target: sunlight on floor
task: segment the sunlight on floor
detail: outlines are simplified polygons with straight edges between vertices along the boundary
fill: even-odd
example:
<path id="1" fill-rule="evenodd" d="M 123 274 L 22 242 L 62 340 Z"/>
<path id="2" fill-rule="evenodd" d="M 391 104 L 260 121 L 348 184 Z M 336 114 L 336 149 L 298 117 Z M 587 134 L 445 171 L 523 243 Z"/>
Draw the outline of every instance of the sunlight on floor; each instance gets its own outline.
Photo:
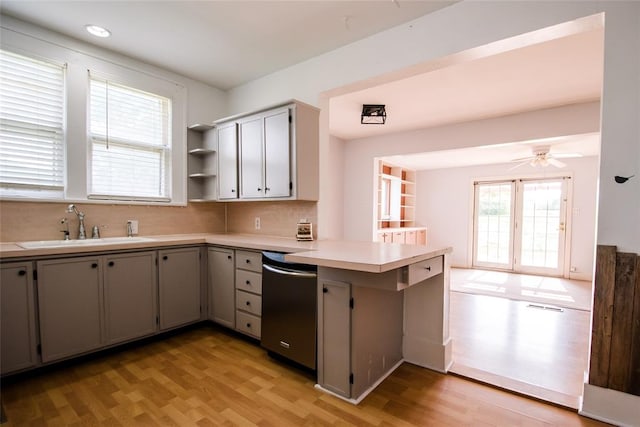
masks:
<path id="1" fill-rule="evenodd" d="M 561 278 L 518 274 L 505 272 L 482 270 L 451 268 L 451 290 L 468 293 L 500 297 L 516 300 L 523 300 L 581 310 L 590 310 L 592 297 L 591 282 L 565 279 Z"/>
<path id="2" fill-rule="evenodd" d="M 534 291 L 526 290 L 522 290 L 521 295 L 526 298 L 527 297 L 534 297 L 543 298 L 551 300 L 561 301 L 568 302 L 575 302 L 575 299 L 569 295 L 563 295 L 545 292 Z"/>

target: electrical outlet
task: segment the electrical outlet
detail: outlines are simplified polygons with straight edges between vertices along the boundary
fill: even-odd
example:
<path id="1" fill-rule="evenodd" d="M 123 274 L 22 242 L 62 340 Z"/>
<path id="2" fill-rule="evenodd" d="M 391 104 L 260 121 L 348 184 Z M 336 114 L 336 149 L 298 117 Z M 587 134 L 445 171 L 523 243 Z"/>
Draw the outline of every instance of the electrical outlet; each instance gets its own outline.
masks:
<path id="1" fill-rule="evenodd" d="M 260 230 L 261 226 L 260 217 L 255 217 L 255 230 Z"/>
<path id="2" fill-rule="evenodd" d="M 133 235 L 137 235 L 138 233 L 138 220 L 128 220 L 127 222 L 131 223 L 131 231 Z"/>

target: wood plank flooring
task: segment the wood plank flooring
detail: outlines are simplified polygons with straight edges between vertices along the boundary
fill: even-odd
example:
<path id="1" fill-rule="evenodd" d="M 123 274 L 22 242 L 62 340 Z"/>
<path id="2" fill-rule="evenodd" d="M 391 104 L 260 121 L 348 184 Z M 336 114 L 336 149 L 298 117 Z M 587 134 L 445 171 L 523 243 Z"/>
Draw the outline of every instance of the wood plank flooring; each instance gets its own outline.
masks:
<path id="1" fill-rule="evenodd" d="M 205 325 L 156 340 L 95 356 L 35 373 L 2 380 L 1 396 L 7 419 L 5 426 L 312 426 L 316 425 L 399 426 L 599 426 L 604 424 L 580 416 L 573 412 L 451 375 L 445 375 L 404 363 L 359 405 L 355 406 L 314 389 L 314 376 L 271 358 L 257 344 L 216 326 Z"/>
<path id="2" fill-rule="evenodd" d="M 565 309 L 558 311 L 529 306 L 527 302 L 451 291 L 450 308 L 450 327 L 453 344 L 453 372 L 512 390 L 573 408 L 578 408 L 589 354 L 590 313 L 586 311 Z"/>

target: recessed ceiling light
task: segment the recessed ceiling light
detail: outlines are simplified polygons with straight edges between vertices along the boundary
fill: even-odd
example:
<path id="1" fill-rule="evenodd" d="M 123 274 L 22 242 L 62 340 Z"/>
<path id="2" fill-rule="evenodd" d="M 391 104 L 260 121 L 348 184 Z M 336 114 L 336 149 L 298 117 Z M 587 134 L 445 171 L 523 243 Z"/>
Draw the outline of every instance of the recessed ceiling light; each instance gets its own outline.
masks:
<path id="1" fill-rule="evenodd" d="M 97 25 L 87 24 L 86 26 L 85 24 L 85 29 L 91 34 L 98 37 L 105 38 L 110 36 L 111 32 L 107 29 Z"/>

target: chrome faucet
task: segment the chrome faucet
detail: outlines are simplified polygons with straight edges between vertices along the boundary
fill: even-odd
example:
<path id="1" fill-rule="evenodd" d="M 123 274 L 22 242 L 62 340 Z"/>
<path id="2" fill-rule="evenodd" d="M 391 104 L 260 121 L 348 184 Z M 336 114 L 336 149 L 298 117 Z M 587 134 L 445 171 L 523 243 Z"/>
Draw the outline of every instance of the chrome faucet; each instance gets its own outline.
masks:
<path id="1" fill-rule="evenodd" d="M 78 211 L 78 210 L 74 204 L 70 204 L 67 208 L 67 212 L 71 213 L 75 213 L 77 215 L 79 222 L 79 228 L 78 239 L 82 240 L 86 239 L 86 235 L 84 223 L 84 218 L 85 214 L 82 212 Z"/>

